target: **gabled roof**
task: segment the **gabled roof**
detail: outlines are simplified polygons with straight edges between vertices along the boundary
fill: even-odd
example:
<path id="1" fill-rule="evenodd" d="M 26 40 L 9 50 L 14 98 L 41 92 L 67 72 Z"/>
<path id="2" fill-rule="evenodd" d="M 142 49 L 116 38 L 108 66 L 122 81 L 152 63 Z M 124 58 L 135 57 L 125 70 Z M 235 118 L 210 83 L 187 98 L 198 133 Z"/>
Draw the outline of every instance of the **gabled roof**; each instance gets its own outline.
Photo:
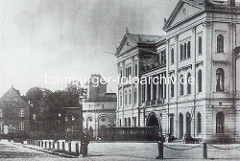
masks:
<path id="1" fill-rule="evenodd" d="M 165 38 L 165 36 L 157 35 L 152 35 L 138 34 L 134 34 L 129 32 L 127 28 L 126 27 L 126 32 L 122 40 L 117 48 L 116 55 L 115 53 L 116 57 L 122 50 L 124 46 L 128 46 L 130 50 L 131 49 L 132 49 L 138 46 L 139 45 L 154 45 L 158 43 L 160 41 Z M 126 45 L 126 41 L 128 40 L 134 45 L 130 45 L 128 42 Z"/>
<path id="2" fill-rule="evenodd" d="M 185 4 L 192 7 L 196 9 L 193 14 L 189 16 L 191 17 L 187 17 L 182 20 L 182 22 L 190 18 L 195 15 L 200 13 L 204 11 L 205 9 L 206 4 L 211 3 L 207 0 L 179 0 L 179 1 L 173 11 L 170 16 L 164 23 L 163 31 L 164 29 L 165 31 L 170 27 L 171 27 L 172 24 L 175 19 L 179 14 L 179 13 L 183 6 Z"/>

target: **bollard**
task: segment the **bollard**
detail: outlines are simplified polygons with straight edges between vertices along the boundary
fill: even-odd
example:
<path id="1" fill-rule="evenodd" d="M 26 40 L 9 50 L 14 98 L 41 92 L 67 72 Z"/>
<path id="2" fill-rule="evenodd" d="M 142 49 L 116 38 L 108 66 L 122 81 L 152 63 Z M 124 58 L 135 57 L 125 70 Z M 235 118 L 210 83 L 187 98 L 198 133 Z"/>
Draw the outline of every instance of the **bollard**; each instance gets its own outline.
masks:
<path id="1" fill-rule="evenodd" d="M 207 144 L 205 143 L 203 143 L 203 158 L 206 159 L 207 159 Z"/>
<path id="2" fill-rule="evenodd" d="M 65 151 L 65 142 L 62 142 L 62 150 Z"/>
<path id="3" fill-rule="evenodd" d="M 76 143 L 76 153 L 75 153 L 77 157 L 79 154 L 79 145 L 80 144 Z"/>
<path id="4" fill-rule="evenodd" d="M 51 149 L 51 142 L 49 140 L 49 149 Z"/>
<path id="5" fill-rule="evenodd" d="M 60 142 L 58 140 L 57 145 L 57 150 L 60 150 Z"/>
<path id="6" fill-rule="evenodd" d="M 68 143 L 68 149 L 70 153 L 71 151 L 71 142 Z"/>
<path id="7" fill-rule="evenodd" d="M 158 144 L 158 150 L 159 154 L 158 159 L 163 159 L 163 142 L 159 141 Z"/>

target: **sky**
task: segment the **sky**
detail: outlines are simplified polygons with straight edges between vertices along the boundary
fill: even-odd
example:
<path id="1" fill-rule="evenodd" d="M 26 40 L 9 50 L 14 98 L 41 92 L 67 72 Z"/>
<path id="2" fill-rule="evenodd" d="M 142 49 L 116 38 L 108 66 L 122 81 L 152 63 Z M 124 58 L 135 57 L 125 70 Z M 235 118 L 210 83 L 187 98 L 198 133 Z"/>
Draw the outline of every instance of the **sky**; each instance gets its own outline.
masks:
<path id="1" fill-rule="evenodd" d="M 20 0 L 0 0 L 0 95 L 4 94 L 8 89 L 12 86 L 19 90 L 21 94 L 25 94 L 31 88 L 36 86 L 46 88 L 53 91 L 65 89 L 66 85 L 65 82 L 59 82 L 60 78 L 74 77 L 83 80 L 93 74 L 100 74 L 105 77 L 117 77 L 117 60 L 115 56 L 107 53 L 115 53 L 116 49 L 123 37 L 126 31 L 126 25 L 131 33 L 135 33 L 157 35 L 163 35 L 162 26 L 163 28 L 163 19 L 168 17 L 178 1 L 176 0 Z M 117 83 L 109 83 L 108 90 L 117 91 Z M 82 85 L 86 82 L 81 81 Z"/>

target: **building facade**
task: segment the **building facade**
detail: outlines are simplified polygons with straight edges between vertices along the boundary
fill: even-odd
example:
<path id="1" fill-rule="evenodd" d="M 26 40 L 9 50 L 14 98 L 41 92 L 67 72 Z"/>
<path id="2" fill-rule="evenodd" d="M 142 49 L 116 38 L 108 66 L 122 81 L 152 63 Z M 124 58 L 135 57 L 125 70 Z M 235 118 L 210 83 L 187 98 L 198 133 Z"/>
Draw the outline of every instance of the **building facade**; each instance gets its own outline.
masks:
<path id="1" fill-rule="evenodd" d="M 233 0 L 225 1 L 195 0 L 180 0 L 168 19 L 164 21 L 164 25 L 163 29 L 166 33 L 165 37 L 161 37 L 149 46 L 150 41 L 140 42 L 141 36 L 137 36 L 137 41 L 129 47 L 129 43 L 125 42 L 127 37 L 131 38 L 129 32 L 126 33 L 116 53 L 118 60 L 118 64 L 119 74 L 128 77 L 128 72 L 127 67 L 129 59 L 135 60 L 135 55 L 138 56 L 138 66 L 132 65 L 132 69 L 138 71 L 137 77 L 141 79 L 146 78 L 152 78 L 145 83 L 137 84 L 137 90 L 132 89 L 132 85 L 123 85 L 119 84 L 118 96 L 117 121 L 117 126 L 156 126 L 163 135 L 172 135 L 179 139 L 188 137 L 198 139 L 202 141 L 229 142 L 234 142 L 239 141 L 239 136 L 240 128 L 238 124 L 240 120 L 239 111 L 239 94 L 238 77 L 239 61 L 236 56 L 239 51 L 237 47 L 240 45 L 240 14 L 237 12 L 240 8 L 238 3 Z M 137 91 L 137 102 L 135 105 L 129 103 L 134 100 L 134 91 Z M 161 81 L 163 77 L 170 81 Z M 130 68 L 130 75 L 135 76 Z M 161 80 L 155 84 L 154 80 Z M 144 64 L 148 64 L 145 69 Z M 135 64 L 133 61 L 129 64 Z M 186 81 L 192 79 L 192 82 Z"/>
<path id="2" fill-rule="evenodd" d="M 97 139 L 99 138 L 104 139 L 105 135 L 105 129 L 110 127 L 114 127 L 115 125 L 116 116 L 115 113 L 117 105 L 117 98 L 116 93 L 106 92 L 107 90 L 107 84 L 103 83 L 99 83 L 98 85 L 94 83 L 94 79 L 98 79 L 98 80 L 102 79 L 101 75 L 92 75 L 87 84 L 88 93 L 87 98 L 83 104 L 83 110 L 82 108 L 83 118 L 83 128 L 89 130 L 93 138 Z"/>
<path id="3" fill-rule="evenodd" d="M 30 108 L 29 104 L 25 102 L 25 101 L 21 96 L 19 92 L 19 91 L 12 87 L 0 98 L 0 132 L 1 134 L 13 136 L 18 137 L 25 137 L 29 136 L 30 130 Z"/>

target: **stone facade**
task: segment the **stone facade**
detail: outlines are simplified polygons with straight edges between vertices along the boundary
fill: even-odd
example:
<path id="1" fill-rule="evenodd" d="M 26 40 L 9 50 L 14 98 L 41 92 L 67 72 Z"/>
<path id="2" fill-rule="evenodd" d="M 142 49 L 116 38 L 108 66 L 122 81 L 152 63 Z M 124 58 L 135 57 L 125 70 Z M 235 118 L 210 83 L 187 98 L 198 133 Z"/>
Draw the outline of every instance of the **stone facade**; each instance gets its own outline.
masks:
<path id="1" fill-rule="evenodd" d="M 165 37 L 156 41 L 150 48 L 144 51 L 144 47 L 149 46 L 149 42 L 138 43 L 132 44 L 138 51 L 126 50 L 121 46 L 127 46 L 126 43 L 121 43 L 116 54 L 118 61 L 119 74 L 121 74 L 121 65 L 126 66 L 128 59 L 135 60 L 135 55 L 140 58 L 139 62 L 145 63 L 144 56 L 149 55 L 160 55 L 156 58 L 161 65 L 157 68 L 150 64 L 147 70 L 143 70 L 142 65 L 138 66 L 139 73 L 138 78 L 159 77 L 173 78 L 177 83 L 155 84 L 151 82 L 137 89 L 138 95 L 137 105 L 129 104 L 127 108 L 125 101 L 121 96 L 125 89 L 128 85 L 123 86 L 119 85 L 118 97 L 123 103 L 118 105 L 117 118 L 118 126 L 135 126 L 135 123 L 128 124 L 128 120 L 137 120 L 137 126 L 154 126 L 158 127 L 160 132 L 165 135 L 169 134 L 180 139 L 189 136 L 196 138 L 202 141 L 228 142 L 239 141 L 239 101 L 238 75 L 239 61 L 236 61 L 234 54 L 234 49 L 240 45 L 240 15 L 236 11 L 240 9 L 239 4 L 231 2 L 220 3 L 207 0 L 180 0 L 170 16 L 165 22 L 163 29 L 166 33 Z M 184 84 L 178 83 L 184 77 L 191 77 L 195 80 L 193 84 L 188 83 Z M 123 39 L 129 35 L 128 31 Z M 166 53 L 165 58 L 161 53 Z M 161 60 L 166 58 L 166 63 Z M 123 119 L 126 124 L 121 124 Z M 143 46 L 139 50 L 139 44 Z M 152 62 L 151 58 L 146 62 Z M 235 69 L 235 61 L 237 62 Z M 130 95 L 134 95 L 132 91 Z"/>

